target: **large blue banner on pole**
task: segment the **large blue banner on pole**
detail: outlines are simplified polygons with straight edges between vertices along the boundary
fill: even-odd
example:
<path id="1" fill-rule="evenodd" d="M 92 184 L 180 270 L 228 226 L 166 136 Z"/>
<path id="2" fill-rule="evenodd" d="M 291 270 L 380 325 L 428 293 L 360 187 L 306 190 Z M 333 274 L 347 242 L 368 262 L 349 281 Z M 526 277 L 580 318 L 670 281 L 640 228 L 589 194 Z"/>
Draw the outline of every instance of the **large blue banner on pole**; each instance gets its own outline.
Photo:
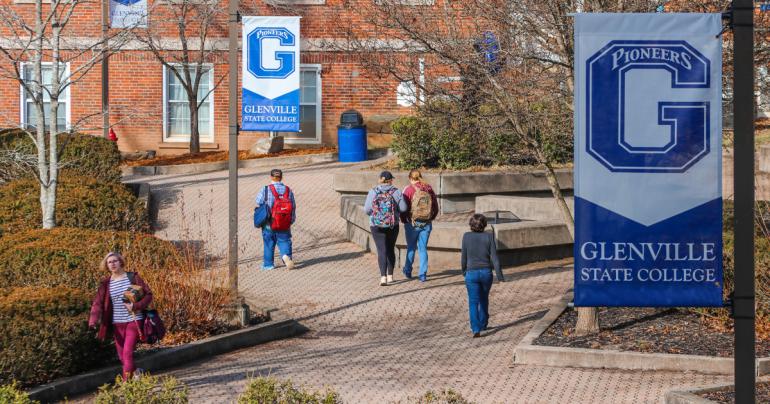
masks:
<path id="1" fill-rule="evenodd" d="M 298 132 L 300 121 L 300 17 L 243 17 L 243 71 L 242 122 L 241 129 L 248 131 L 277 131 Z"/>
<path id="2" fill-rule="evenodd" d="M 721 81 L 721 16 L 717 14 L 577 14 L 575 22 L 575 269 L 574 302 L 576 306 L 722 306 L 722 294 Z"/>

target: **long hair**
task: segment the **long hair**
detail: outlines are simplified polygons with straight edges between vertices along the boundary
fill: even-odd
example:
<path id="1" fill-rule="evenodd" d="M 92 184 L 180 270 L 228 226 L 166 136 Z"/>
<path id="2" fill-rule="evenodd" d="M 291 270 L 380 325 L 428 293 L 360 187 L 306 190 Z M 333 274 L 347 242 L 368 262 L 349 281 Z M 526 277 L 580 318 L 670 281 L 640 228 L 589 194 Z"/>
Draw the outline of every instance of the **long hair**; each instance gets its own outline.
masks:
<path id="1" fill-rule="evenodd" d="M 416 181 L 422 183 L 423 181 L 423 179 L 420 171 L 416 169 L 414 169 L 410 171 L 409 175 L 409 179 L 413 181 Z"/>
<path id="2" fill-rule="evenodd" d="M 119 260 L 121 264 L 121 268 L 125 269 L 125 261 L 123 257 L 120 253 L 116 252 L 109 252 L 103 259 L 100 264 L 99 267 L 101 271 L 105 271 L 105 272 L 109 271 L 107 264 L 107 261 L 110 257 L 115 256 Z"/>

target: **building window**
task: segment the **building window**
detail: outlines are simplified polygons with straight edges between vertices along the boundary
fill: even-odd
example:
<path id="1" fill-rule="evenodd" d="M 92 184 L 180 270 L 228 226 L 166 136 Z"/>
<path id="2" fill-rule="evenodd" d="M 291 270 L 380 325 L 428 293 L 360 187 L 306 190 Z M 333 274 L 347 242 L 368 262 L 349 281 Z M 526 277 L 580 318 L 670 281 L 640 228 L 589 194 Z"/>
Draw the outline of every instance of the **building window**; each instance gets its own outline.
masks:
<path id="1" fill-rule="evenodd" d="M 175 142 L 190 142 L 190 110 L 186 92 L 181 82 L 171 69 L 164 67 L 164 89 L 163 93 L 164 99 L 164 141 Z M 198 115 L 198 124 L 201 143 L 210 143 L 214 141 L 214 114 L 212 102 L 213 98 L 213 74 L 211 65 L 204 65 L 201 72 L 202 75 L 198 90 L 198 100 L 199 104 Z M 188 67 L 193 81 L 195 78 L 195 67 Z"/>
<path id="2" fill-rule="evenodd" d="M 27 129 L 31 129 L 35 128 L 37 117 L 37 113 L 32 95 L 27 92 L 23 86 L 21 86 L 21 125 Z M 58 100 L 59 106 L 57 113 L 57 131 L 61 132 L 68 130 L 70 123 L 70 96 L 69 87 L 68 85 L 60 95 Z M 50 91 L 51 85 L 53 70 L 53 66 L 51 62 L 42 64 L 42 85 Z M 29 85 L 33 83 L 34 64 L 29 63 L 25 63 L 21 66 L 23 79 Z M 47 130 L 50 126 L 50 118 L 48 115 L 50 111 L 50 95 L 48 91 L 43 91 L 44 104 L 45 126 Z M 62 64 L 60 70 L 61 80 L 68 81 L 69 75 L 69 64 Z"/>
<path id="3" fill-rule="evenodd" d="M 321 71 L 321 65 L 301 65 L 300 74 L 300 132 L 280 132 L 279 134 L 285 137 L 287 143 L 321 143 L 321 105 L 322 91 L 320 71 Z"/>

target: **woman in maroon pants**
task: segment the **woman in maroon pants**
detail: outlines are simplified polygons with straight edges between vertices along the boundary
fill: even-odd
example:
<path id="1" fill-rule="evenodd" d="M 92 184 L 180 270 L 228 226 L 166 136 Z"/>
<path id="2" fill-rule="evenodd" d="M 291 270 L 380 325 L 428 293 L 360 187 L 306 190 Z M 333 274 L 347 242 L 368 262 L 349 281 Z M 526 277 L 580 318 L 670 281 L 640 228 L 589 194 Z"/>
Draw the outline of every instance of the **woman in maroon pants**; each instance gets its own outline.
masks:
<path id="1" fill-rule="evenodd" d="M 109 271 L 110 275 L 104 277 L 100 282 L 97 293 L 93 300 L 89 320 L 89 326 L 98 329 L 97 338 L 105 340 L 110 332 L 113 334 L 117 353 L 123 367 L 122 375 L 124 380 L 130 378 L 136 370 L 133 358 L 134 351 L 140 335 L 144 318 L 142 312 L 153 300 L 152 292 L 142 278 L 135 272 L 128 273 L 124 270 L 125 262 L 122 256 L 115 252 L 109 252 L 99 266 L 104 271 Z M 141 287 L 143 296 L 140 300 L 134 303 L 124 303 L 123 298 L 125 292 L 132 284 Z"/>

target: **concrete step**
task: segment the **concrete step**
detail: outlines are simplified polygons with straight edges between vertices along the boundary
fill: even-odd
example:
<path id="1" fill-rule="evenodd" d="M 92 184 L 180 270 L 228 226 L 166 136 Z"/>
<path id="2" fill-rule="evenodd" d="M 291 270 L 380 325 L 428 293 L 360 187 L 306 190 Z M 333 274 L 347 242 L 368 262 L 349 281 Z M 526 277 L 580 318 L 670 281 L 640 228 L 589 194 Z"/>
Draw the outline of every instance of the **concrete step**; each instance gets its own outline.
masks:
<path id="1" fill-rule="evenodd" d="M 475 211 L 478 213 L 493 211 L 497 210 L 502 211 L 510 211 L 522 220 L 543 221 L 552 221 L 563 222 L 563 218 L 561 213 L 557 206 L 556 200 L 551 196 L 516 196 L 494 195 L 476 196 Z M 570 196 L 565 198 L 569 208 L 574 218 L 574 198 Z"/>

